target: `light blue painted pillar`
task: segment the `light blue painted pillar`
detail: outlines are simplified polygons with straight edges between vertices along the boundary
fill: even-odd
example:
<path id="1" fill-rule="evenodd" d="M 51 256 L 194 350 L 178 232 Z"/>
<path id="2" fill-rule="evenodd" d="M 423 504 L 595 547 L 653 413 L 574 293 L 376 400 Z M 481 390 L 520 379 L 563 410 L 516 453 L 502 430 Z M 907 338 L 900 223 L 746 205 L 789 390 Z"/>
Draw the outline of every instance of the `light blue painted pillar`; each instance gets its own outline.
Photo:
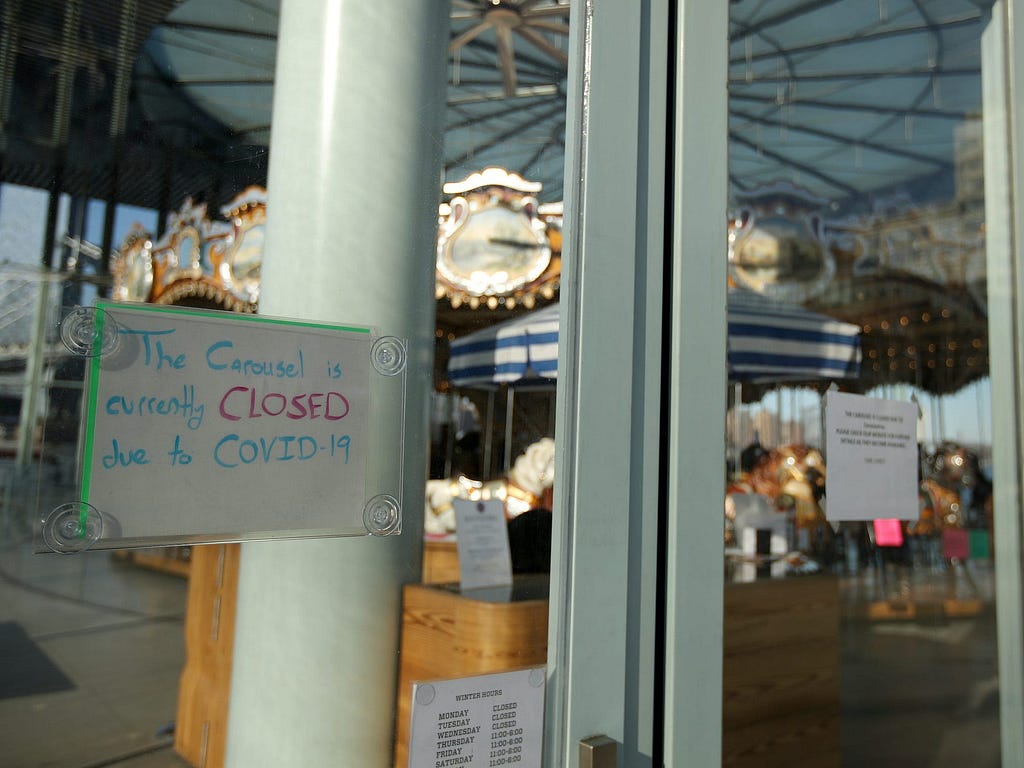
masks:
<path id="1" fill-rule="evenodd" d="M 227 752 L 228 766 L 386 766 L 391 761 L 402 583 L 419 579 L 433 332 L 434 247 L 440 184 L 448 3 L 442 0 L 379 3 L 362 0 L 284 0 L 280 24 L 268 187 L 268 222 L 260 308 L 261 314 L 379 326 L 384 333 L 410 338 L 409 403 L 405 453 L 404 532 L 398 537 L 266 542 L 243 544 Z"/>

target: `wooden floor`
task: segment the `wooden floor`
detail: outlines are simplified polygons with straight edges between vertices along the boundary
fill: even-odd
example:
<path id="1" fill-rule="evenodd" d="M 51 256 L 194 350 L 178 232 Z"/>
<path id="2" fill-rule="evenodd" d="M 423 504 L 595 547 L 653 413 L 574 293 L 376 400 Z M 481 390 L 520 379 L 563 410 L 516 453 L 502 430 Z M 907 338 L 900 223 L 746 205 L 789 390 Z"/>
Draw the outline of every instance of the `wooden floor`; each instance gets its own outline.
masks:
<path id="1" fill-rule="evenodd" d="M 759 768 L 813 766 L 822 768 L 841 765 L 840 722 L 840 663 L 838 585 L 836 577 L 810 576 L 730 585 L 725 589 L 725 621 L 723 647 L 723 766 Z"/>

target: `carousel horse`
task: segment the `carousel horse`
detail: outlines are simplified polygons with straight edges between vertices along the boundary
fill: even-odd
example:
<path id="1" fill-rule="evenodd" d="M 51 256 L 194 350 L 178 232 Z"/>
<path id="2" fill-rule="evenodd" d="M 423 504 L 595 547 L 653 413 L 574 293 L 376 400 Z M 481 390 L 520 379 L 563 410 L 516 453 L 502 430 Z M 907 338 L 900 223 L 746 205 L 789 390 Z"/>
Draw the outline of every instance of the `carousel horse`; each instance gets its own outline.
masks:
<path id="1" fill-rule="evenodd" d="M 550 438 L 543 438 L 530 446 L 517 459 L 505 477 L 489 481 L 476 480 L 461 474 L 452 478 L 428 480 L 426 486 L 426 496 L 424 529 L 427 537 L 446 537 L 457 533 L 453 501 L 459 499 L 476 501 L 497 500 L 502 501 L 507 519 L 511 520 L 532 509 L 541 508 L 550 509 L 552 505 L 552 492 L 554 481 L 554 441 Z"/>
<path id="2" fill-rule="evenodd" d="M 761 453 L 748 471 L 728 487 L 727 493 L 753 493 L 763 495 L 771 499 L 778 511 L 783 512 L 794 509 L 797 528 L 813 528 L 826 520 L 819 503 L 824 492 L 825 478 L 825 462 L 820 452 L 816 449 L 801 445 L 787 445 Z"/>
<path id="3" fill-rule="evenodd" d="M 781 516 L 792 511 L 795 533 L 808 536 L 808 548 L 817 555 L 825 555 L 830 551 L 833 534 L 819 503 L 824 493 L 825 477 L 825 462 L 819 450 L 801 445 L 789 445 L 773 449 L 754 452 L 744 451 L 751 460 L 742 462 L 746 470 L 727 487 L 726 509 L 726 546 L 735 545 L 738 514 L 742 508 L 749 510 L 754 499 L 760 499 L 760 507 L 768 506 Z"/>
<path id="4" fill-rule="evenodd" d="M 992 485 L 981 471 L 978 455 L 950 442 L 944 442 L 937 447 L 934 453 L 922 457 L 920 490 L 921 500 L 921 512 L 919 520 L 908 528 L 912 535 L 934 535 L 947 528 L 991 528 L 991 507 Z"/>

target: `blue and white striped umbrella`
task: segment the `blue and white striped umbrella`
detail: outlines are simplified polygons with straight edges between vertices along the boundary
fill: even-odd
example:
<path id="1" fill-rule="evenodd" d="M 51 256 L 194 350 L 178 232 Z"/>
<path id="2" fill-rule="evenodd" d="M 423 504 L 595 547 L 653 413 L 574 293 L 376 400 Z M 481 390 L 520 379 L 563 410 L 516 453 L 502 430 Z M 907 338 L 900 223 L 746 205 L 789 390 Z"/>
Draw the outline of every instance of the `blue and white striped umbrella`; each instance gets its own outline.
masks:
<path id="1" fill-rule="evenodd" d="M 797 306 L 778 303 L 751 291 L 730 288 L 728 296 L 728 358 L 730 379 L 735 381 L 774 382 L 853 378 L 858 377 L 861 358 L 860 327 L 809 311 Z"/>
<path id="2" fill-rule="evenodd" d="M 559 332 L 558 304 L 552 304 L 522 317 L 476 332 L 452 341 L 448 366 L 449 379 L 454 386 L 477 386 L 486 384 L 519 382 L 529 379 L 555 379 L 557 375 L 558 338 Z"/>
<path id="3" fill-rule="evenodd" d="M 858 376 L 861 356 L 859 327 L 794 306 L 781 304 L 749 291 L 730 288 L 728 296 L 728 355 L 730 379 L 736 381 L 773 382 L 852 378 Z M 456 386 L 476 386 L 499 383 L 512 383 L 557 377 L 558 305 L 554 304 L 525 316 L 463 337 L 452 342 L 448 370 L 451 383 Z"/>

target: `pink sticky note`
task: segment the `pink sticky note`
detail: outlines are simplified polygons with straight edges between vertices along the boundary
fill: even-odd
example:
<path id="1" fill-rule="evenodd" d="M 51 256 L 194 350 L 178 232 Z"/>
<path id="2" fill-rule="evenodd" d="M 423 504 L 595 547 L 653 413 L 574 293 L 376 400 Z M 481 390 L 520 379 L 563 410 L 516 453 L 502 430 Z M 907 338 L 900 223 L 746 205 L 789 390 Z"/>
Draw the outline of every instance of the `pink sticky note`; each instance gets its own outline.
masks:
<path id="1" fill-rule="evenodd" d="M 902 527 L 900 520 L 896 519 L 877 519 L 873 521 L 875 534 L 876 545 L 882 547 L 901 547 L 904 543 Z"/>

